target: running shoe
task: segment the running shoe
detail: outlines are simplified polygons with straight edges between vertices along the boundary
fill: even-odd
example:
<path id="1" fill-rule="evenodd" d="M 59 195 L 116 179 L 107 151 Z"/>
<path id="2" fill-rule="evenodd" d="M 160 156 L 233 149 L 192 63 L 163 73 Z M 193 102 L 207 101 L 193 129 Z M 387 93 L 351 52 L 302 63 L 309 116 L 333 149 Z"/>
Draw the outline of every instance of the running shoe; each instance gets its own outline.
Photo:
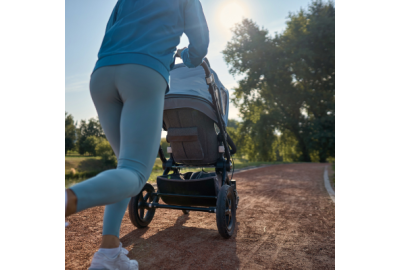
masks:
<path id="1" fill-rule="evenodd" d="M 91 265 L 88 270 L 137 270 L 139 269 L 137 260 L 130 260 L 127 256 L 128 252 L 129 251 L 124 248 L 122 248 L 122 244 L 120 244 L 120 250 L 117 256 L 113 258 L 108 257 L 108 256 L 100 251 L 97 251 L 94 255 Z"/>

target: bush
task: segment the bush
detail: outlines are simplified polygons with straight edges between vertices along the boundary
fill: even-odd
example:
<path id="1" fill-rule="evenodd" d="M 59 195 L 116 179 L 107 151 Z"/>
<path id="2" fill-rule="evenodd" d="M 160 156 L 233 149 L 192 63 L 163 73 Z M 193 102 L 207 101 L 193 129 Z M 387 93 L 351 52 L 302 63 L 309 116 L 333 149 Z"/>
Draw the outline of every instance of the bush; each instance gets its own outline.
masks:
<path id="1" fill-rule="evenodd" d="M 96 147 L 99 143 L 101 139 L 102 140 L 104 139 L 99 137 L 93 136 L 89 136 L 83 140 L 80 144 L 80 147 L 85 150 L 83 154 L 87 152 L 90 155 L 96 156 L 98 155 L 96 152 Z"/>
<path id="2" fill-rule="evenodd" d="M 78 145 L 77 149 L 80 155 L 85 155 L 83 154 L 88 153 L 91 155 L 96 155 L 95 152 L 95 146 L 99 142 L 93 143 L 96 141 L 92 138 L 91 140 L 90 138 L 88 142 L 84 142 L 90 137 L 103 138 L 105 138 L 104 132 L 98 119 L 92 118 L 87 122 L 84 120 L 81 121 L 80 127 L 76 129 L 76 130 L 78 137 Z"/>
<path id="3" fill-rule="evenodd" d="M 110 165 L 116 167 L 117 165 L 117 159 L 109 142 L 105 139 L 101 138 L 95 148 L 95 151 L 98 156 L 101 156 L 102 160 L 103 161 L 105 165 Z"/>

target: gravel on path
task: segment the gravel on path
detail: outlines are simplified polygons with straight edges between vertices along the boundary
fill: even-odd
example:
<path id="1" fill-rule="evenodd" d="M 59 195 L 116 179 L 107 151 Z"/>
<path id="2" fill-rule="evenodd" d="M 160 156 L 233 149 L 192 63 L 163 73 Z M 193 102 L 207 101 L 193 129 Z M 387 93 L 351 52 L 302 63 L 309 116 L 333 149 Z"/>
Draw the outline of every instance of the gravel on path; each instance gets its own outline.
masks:
<path id="1" fill-rule="evenodd" d="M 184 216 L 181 210 L 157 209 L 154 219 L 147 229 L 138 229 L 132 225 L 127 211 L 124 217 L 121 229 L 121 242 L 129 252 L 128 257 L 138 260 L 141 270 L 150 269 L 335 269 L 335 206 L 324 187 L 323 175 L 326 164 L 304 163 L 298 164 L 276 165 L 235 173 L 240 201 L 237 213 L 237 230 L 231 239 L 225 240 L 218 233 L 215 214 L 199 212 L 192 212 Z M 71 225 L 65 229 L 65 269 L 87 269 L 94 253 L 100 245 L 103 213 L 104 207 L 94 207 L 67 218 Z"/>

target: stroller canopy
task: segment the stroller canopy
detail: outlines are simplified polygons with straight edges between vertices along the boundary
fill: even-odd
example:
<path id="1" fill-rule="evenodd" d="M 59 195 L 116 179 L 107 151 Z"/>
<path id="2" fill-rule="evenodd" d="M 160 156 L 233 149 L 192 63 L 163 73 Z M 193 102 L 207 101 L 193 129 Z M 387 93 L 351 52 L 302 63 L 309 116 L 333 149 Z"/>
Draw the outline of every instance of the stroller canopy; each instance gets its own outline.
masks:
<path id="1" fill-rule="evenodd" d="M 204 69 L 200 66 L 193 68 L 188 68 L 182 63 L 176 65 L 170 72 L 170 89 L 167 95 L 166 94 L 166 99 L 178 96 L 187 97 L 191 97 L 197 99 L 202 99 L 206 103 L 212 104 L 212 98 L 208 90 L 208 86 L 205 80 L 205 73 Z M 229 92 L 223 85 L 220 81 L 215 71 L 210 68 L 211 72 L 213 73 L 216 84 L 219 89 L 221 94 L 222 108 L 222 114 L 221 116 L 226 127 L 228 122 L 229 104 Z M 186 103 L 186 107 L 191 107 L 191 103 Z M 211 117 L 210 115 L 208 116 L 214 119 L 217 117 Z"/>

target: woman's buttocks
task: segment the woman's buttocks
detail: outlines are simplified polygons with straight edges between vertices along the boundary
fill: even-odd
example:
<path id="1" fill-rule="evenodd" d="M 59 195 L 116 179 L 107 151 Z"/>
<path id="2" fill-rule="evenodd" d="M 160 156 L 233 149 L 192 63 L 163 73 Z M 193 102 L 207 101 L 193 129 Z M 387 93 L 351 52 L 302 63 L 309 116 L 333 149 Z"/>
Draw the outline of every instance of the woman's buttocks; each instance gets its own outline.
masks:
<path id="1" fill-rule="evenodd" d="M 160 91 L 165 91 L 167 88 L 167 83 L 164 77 L 160 73 L 153 69 L 143 65 L 135 64 L 124 64 L 120 65 L 103 66 L 99 68 L 94 71 L 91 77 L 91 84 L 104 83 L 108 82 L 107 84 L 112 82 L 116 88 L 121 90 L 124 89 L 147 89 L 151 88 L 160 89 Z"/>

